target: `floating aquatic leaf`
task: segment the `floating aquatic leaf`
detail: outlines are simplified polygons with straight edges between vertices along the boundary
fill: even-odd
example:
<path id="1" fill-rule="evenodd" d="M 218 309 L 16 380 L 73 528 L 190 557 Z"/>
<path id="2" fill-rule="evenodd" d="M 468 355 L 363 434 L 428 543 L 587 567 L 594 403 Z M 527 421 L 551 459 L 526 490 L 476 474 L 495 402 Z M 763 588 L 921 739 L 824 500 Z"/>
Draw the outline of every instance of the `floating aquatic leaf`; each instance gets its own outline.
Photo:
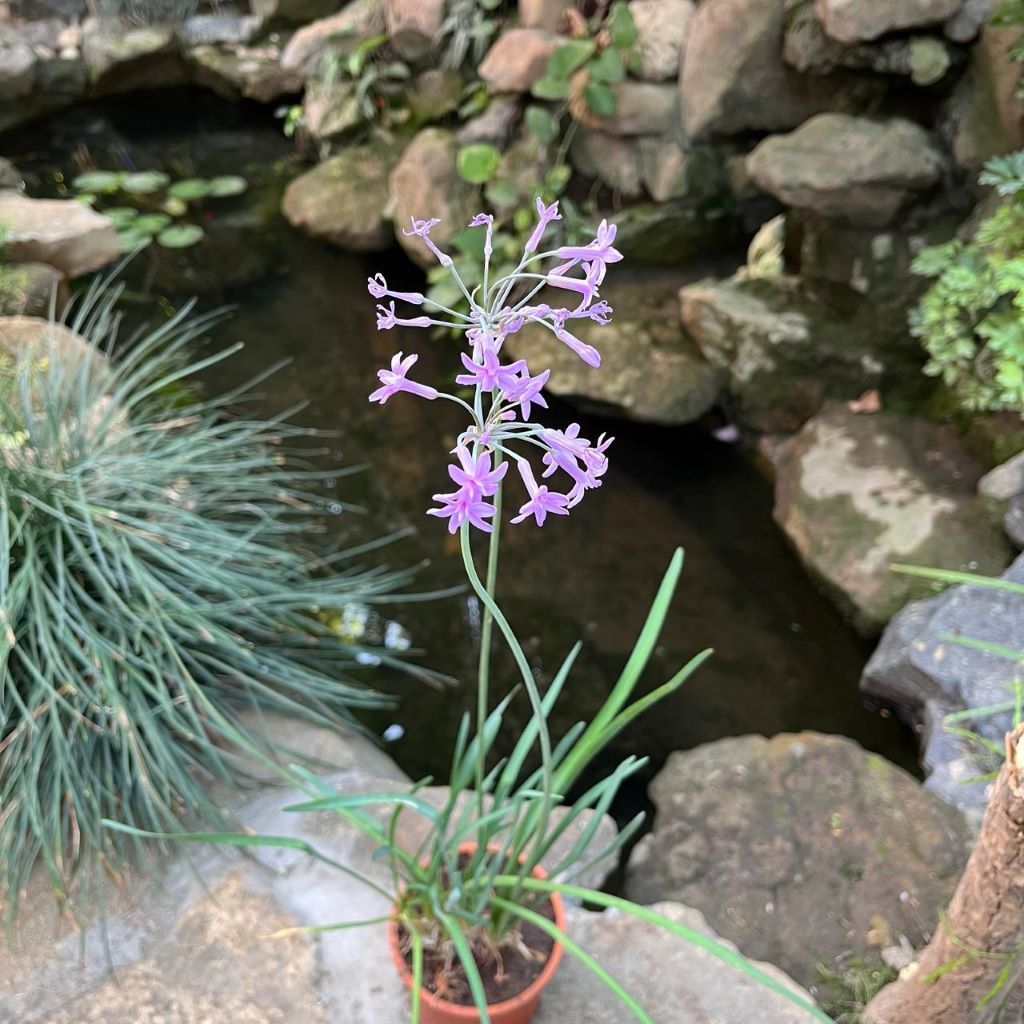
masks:
<path id="1" fill-rule="evenodd" d="M 209 195 L 216 197 L 226 197 L 242 194 L 248 186 L 246 179 L 240 176 L 220 176 L 209 181 Z"/>
<path id="2" fill-rule="evenodd" d="M 204 230 L 196 224 L 182 224 L 166 228 L 158 234 L 157 241 L 162 247 L 175 249 L 189 247 L 201 241 L 204 236 Z"/>
<path id="3" fill-rule="evenodd" d="M 153 213 L 140 216 L 131 224 L 131 229 L 142 233 L 155 234 L 161 231 L 171 223 L 171 219 L 167 214 L 159 213 Z"/>
<path id="4" fill-rule="evenodd" d="M 73 187 L 78 190 L 105 194 L 109 194 L 118 190 L 124 177 L 122 173 L 105 171 L 94 171 L 77 176 L 72 183 Z"/>
<path id="5" fill-rule="evenodd" d="M 125 175 L 120 185 L 124 190 L 137 194 L 150 194 L 166 187 L 170 181 L 170 177 L 163 172 L 148 171 Z"/>
<path id="6" fill-rule="evenodd" d="M 210 194 L 211 183 L 205 179 L 192 178 L 194 179 L 185 179 L 174 183 L 168 190 L 169 196 L 183 200 L 193 200 L 203 198 Z"/>
<path id="7" fill-rule="evenodd" d="M 111 220 L 116 228 L 121 229 L 128 228 L 139 216 L 139 211 L 131 207 L 114 207 L 103 211 L 104 216 Z"/>

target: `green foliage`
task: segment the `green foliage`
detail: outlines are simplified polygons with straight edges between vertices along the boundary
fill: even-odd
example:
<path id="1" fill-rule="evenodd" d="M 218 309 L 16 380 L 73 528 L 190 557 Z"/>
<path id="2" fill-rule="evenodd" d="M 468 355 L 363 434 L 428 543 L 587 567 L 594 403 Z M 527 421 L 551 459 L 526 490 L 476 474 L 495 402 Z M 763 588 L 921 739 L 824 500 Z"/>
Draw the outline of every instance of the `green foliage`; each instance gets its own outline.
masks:
<path id="1" fill-rule="evenodd" d="M 930 358 L 924 372 L 941 378 L 967 410 L 986 411 L 1012 410 L 1024 416 L 1024 194 L 1024 153 L 989 161 L 981 181 L 995 186 L 1004 201 L 978 225 L 972 240 L 955 240 L 923 250 L 913 264 L 914 271 L 935 280 L 911 315 L 911 331 L 921 339 Z"/>
<path id="2" fill-rule="evenodd" d="M 998 27 L 1006 27 L 1024 30 L 1024 0 L 1006 0 L 997 6 L 991 18 L 991 23 Z M 1015 40 L 1009 49 L 1010 56 L 1018 62 L 1024 62 L 1024 35 Z M 1018 82 L 1018 94 L 1020 95 L 1024 89 L 1024 82 Z"/>
<path id="3" fill-rule="evenodd" d="M 873 997 L 884 987 L 897 979 L 897 971 L 881 963 L 870 963 L 859 957 L 854 957 L 838 968 L 829 968 L 822 964 L 817 967 L 820 983 L 820 1001 L 824 1010 L 839 1024 L 860 1024 L 862 1012 Z"/>
<path id="4" fill-rule="evenodd" d="M 499 12 L 505 0 L 452 0 L 447 7 L 447 13 L 437 36 L 438 43 L 442 50 L 441 66 L 447 69 L 458 70 L 468 65 L 474 68 L 479 65 L 502 23 Z"/>
<path id="5" fill-rule="evenodd" d="M 167 173 L 156 171 L 131 172 L 92 171 L 78 175 L 72 182 L 76 200 L 97 208 L 113 221 L 125 252 L 131 252 L 155 243 L 166 248 L 184 248 L 197 244 L 206 236 L 200 224 L 182 219 L 194 212 L 190 205 L 209 199 L 220 199 L 240 195 L 248 187 L 245 178 L 237 175 L 227 175 L 209 179 L 192 178 L 173 181 Z M 106 206 L 110 201 L 121 205 Z"/>
<path id="6" fill-rule="evenodd" d="M 280 419 L 229 418 L 245 390 L 203 399 L 188 385 L 190 375 L 231 352 L 188 363 L 187 354 L 220 314 L 192 317 L 189 307 L 117 345 L 124 352 L 116 361 L 102 358 L 117 334 L 117 289 L 96 286 L 68 325 L 91 343 L 80 350 L 59 337 L 0 362 L 0 752 L 0 899 L 11 916 L 31 868 L 40 862 L 56 895 L 66 896 L 77 878 L 84 890 L 97 867 L 115 873 L 140 844 L 100 826 L 104 816 L 162 832 L 177 831 L 182 813 L 224 828 L 223 816 L 204 791 L 210 779 L 232 780 L 238 755 L 276 756 L 256 727 L 240 722 L 240 711 L 278 712 L 334 727 L 350 719 L 350 709 L 384 703 L 358 680 L 358 665 L 371 658 L 396 667 L 400 661 L 387 651 L 345 642 L 328 620 L 355 607 L 378 604 L 405 579 L 404 574 L 360 570 L 345 552 L 316 557 L 298 547 L 318 527 L 323 477 L 299 460 L 311 434 Z"/>
<path id="7" fill-rule="evenodd" d="M 498 168 L 501 158 L 500 152 L 492 145 L 484 143 L 475 143 L 461 147 L 457 155 L 457 169 L 460 176 L 466 181 L 473 184 L 483 184 L 491 180 Z"/>

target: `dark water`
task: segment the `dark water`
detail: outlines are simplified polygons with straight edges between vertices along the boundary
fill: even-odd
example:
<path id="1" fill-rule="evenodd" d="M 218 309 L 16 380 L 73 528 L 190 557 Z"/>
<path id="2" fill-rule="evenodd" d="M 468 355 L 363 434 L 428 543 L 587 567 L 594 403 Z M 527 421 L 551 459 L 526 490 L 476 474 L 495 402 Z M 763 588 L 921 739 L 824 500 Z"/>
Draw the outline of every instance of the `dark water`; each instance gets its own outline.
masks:
<path id="1" fill-rule="evenodd" d="M 566 519 L 506 530 L 499 597 L 541 677 L 548 679 L 578 637 L 585 645 L 557 716 L 556 730 L 595 713 L 628 655 L 658 582 L 676 546 L 686 549 L 685 573 L 643 688 L 657 686 L 693 653 L 710 646 L 717 653 L 685 687 L 623 735 L 616 750 L 650 754 L 654 768 L 668 753 L 727 735 L 809 729 L 844 734 L 908 767 L 915 762 L 912 739 L 898 725 L 862 707 L 856 685 L 868 650 L 813 587 L 771 520 L 772 488 L 737 447 L 719 443 L 702 427 L 660 428 L 597 419 L 553 403 L 549 422 L 560 425 L 580 418 L 589 437 L 605 429 L 618 435 L 605 484 Z M 339 466 L 368 462 L 371 470 L 339 481 L 333 497 L 363 505 L 365 513 L 326 514 L 330 531 L 348 543 L 402 528 L 412 531 L 385 556 L 394 564 L 424 563 L 415 586 L 420 589 L 446 588 L 463 579 L 457 545 L 438 521 L 424 516 L 432 493 L 446 486 L 446 454 L 464 423 L 457 407 L 400 396 L 382 410 L 365 399 L 395 349 L 421 352 L 418 380 L 451 378 L 458 358 L 454 342 L 434 341 L 423 331 L 377 333 L 365 282 L 368 273 L 382 268 L 396 287 L 419 287 L 418 272 L 399 255 L 368 261 L 340 253 L 271 224 L 250 234 L 239 251 L 222 255 L 223 280 L 250 279 L 203 298 L 206 305 L 226 298 L 238 308 L 216 341 L 244 341 L 243 352 L 206 375 L 210 386 L 233 386 L 286 355 L 292 362 L 262 387 L 257 408 L 272 411 L 306 401 L 300 421 L 340 432 L 333 457 Z M 274 167 L 290 161 L 290 146 L 268 114 L 175 92 L 151 101 L 74 113 L 1 140 L 0 151 L 27 170 L 34 190 L 50 190 L 55 167 L 70 173 L 73 154 L 85 147 L 98 166 L 172 167 L 191 173 L 245 173 L 254 184 L 246 210 L 273 195 Z M 372 676 L 374 683 L 401 696 L 397 710 L 370 723 L 379 731 L 393 721 L 405 729 L 390 750 L 408 772 L 443 777 L 460 712 L 473 706 L 477 606 L 467 595 L 399 608 L 395 617 L 408 631 L 423 663 L 452 676 L 458 684 L 435 689 L 402 677 Z M 515 681 L 506 660 L 498 658 L 496 691 Z M 513 714 L 527 713 L 523 697 Z"/>

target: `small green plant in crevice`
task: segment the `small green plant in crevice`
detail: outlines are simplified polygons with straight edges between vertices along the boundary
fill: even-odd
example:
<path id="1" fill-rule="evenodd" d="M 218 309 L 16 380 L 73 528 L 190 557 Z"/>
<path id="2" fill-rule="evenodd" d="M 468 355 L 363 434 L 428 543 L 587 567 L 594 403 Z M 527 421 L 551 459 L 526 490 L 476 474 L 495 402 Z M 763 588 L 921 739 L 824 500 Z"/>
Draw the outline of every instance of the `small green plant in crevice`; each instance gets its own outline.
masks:
<path id="1" fill-rule="evenodd" d="M 834 969 L 819 963 L 817 968 L 819 983 L 815 986 L 818 999 L 823 1010 L 839 1024 L 860 1024 L 863 1011 L 872 998 L 884 987 L 897 978 L 898 974 L 893 968 L 881 963 L 871 963 L 856 955 Z"/>
<path id="2" fill-rule="evenodd" d="M 339 632 L 337 622 L 353 606 L 380 606 L 408 580 L 406 573 L 360 568 L 352 551 L 313 553 L 310 540 L 321 528 L 328 474 L 309 468 L 311 431 L 244 414 L 245 389 L 205 398 L 189 382 L 194 373 L 231 354 L 230 350 L 194 361 L 190 351 L 220 315 L 191 316 L 190 307 L 118 341 L 118 357 L 107 358 L 117 333 L 119 288 L 98 282 L 66 325 L 86 341 L 77 346 L 55 331 L 0 357 L 0 818 L 0 909 L 12 918 L 30 872 L 38 865 L 58 898 L 89 892 L 98 872 L 116 875 L 139 850 L 135 840 L 100 827 L 106 816 L 171 833 L 196 818 L 223 828 L 225 815 L 204 788 L 211 779 L 236 779 L 239 754 L 266 760 L 276 755 L 258 724 L 261 715 L 275 712 L 336 728 L 352 720 L 352 709 L 388 703 L 364 685 L 368 663 L 403 668 L 401 653 Z"/>
<path id="3" fill-rule="evenodd" d="M 910 317 L 911 332 L 921 340 L 929 356 L 924 373 L 941 378 L 966 410 L 987 412 L 1012 411 L 1024 415 L 1024 151 L 989 161 L 979 180 L 982 184 L 994 186 L 1001 200 L 997 208 L 980 222 L 969 241 L 957 239 L 921 250 L 913 264 L 914 271 L 934 281 Z"/>
<path id="4" fill-rule="evenodd" d="M 502 23 L 501 11 L 506 0 L 450 0 L 446 15 L 435 40 L 441 50 L 441 66 L 446 69 L 459 70 L 468 65 L 474 68 L 479 65 Z"/>
<path id="5" fill-rule="evenodd" d="M 72 180 L 75 200 L 90 205 L 113 221 L 125 252 L 130 252 L 154 243 L 167 249 L 183 249 L 199 243 L 206 236 L 203 227 L 195 221 L 205 212 L 206 203 L 240 195 L 249 187 L 246 179 L 236 174 L 211 178 L 188 178 L 176 180 L 162 171 L 120 172 L 94 170 L 79 175 Z"/>

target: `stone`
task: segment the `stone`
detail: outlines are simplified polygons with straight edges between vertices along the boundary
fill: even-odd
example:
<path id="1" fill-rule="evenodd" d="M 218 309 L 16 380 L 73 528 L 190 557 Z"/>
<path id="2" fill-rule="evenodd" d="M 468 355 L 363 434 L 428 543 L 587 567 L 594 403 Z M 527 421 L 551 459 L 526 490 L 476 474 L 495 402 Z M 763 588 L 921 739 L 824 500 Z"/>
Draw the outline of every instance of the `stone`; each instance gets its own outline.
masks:
<path id="1" fill-rule="evenodd" d="M 42 263 L 9 264 L 3 261 L 0 265 L 0 315 L 6 317 L 23 315 L 41 317 L 48 316 L 52 305 L 59 314 L 68 301 L 68 290 L 63 275 L 53 267 Z"/>
<path id="2" fill-rule="evenodd" d="M 224 12 L 225 13 L 197 14 L 185 21 L 179 29 L 179 35 L 183 43 L 189 46 L 221 44 L 230 44 L 235 45 L 248 43 L 260 28 L 260 20 L 258 16 Z"/>
<path id="3" fill-rule="evenodd" d="M 571 396 L 630 419 L 673 425 L 692 422 L 711 409 L 717 399 L 720 385 L 719 375 L 701 356 L 673 318 L 675 287 L 667 282 L 618 280 L 605 283 L 602 293 L 616 311 L 611 323 L 602 327 L 585 320 L 575 322 L 573 333 L 586 343 L 596 346 L 602 354 L 602 368 L 597 372 L 543 328 L 531 324 L 506 341 L 517 358 L 525 358 L 532 365 L 552 368 L 549 390 L 552 394 Z M 564 305 L 564 297 L 546 296 L 543 300 Z"/>
<path id="4" fill-rule="evenodd" d="M 657 810 L 654 830 L 637 845 L 627 867 L 626 896 L 638 901 L 678 900 L 701 911 L 719 934 L 735 943 L 745 955 L 774 963 L 804 984 L 815 984 L 818 962 L 835 968 L 853 953 L 878 962 L 870 933 L 882 928 L 896 941 L 903 935 L 916 947 L 928 937 L 954 888 L 969 851 L 970 831 L 961 813 L 925 790 L 910 774 L 845 738 L 805 732 L 774 737 L 748 736 L 729 738 L 672 754 L 648 790 Z"/>
<path id="5" fill-rule="evenodd" d="M 641 160 L 641 152 L 634 141 L 620 138 L 602 131 L 581 127 L 574 136 L 571 147 L 572 164 L 581 172 L 596 178 L 625 197 L 638 197 L 643 191 Z"/>
<path id="6" fill-rule="evenodd" d="M 292 181 L 285 190 L 282 209 L 286 219 L 295 227 L 349 251 L 374 252 L 386 250 L 392 242 L 392 229 L 385 213 L 388 200 L 388 175 L 395 162 L 396 151 L 376 144 L 347 148 Z"/>
<path id="7" fill-rule="evenodd" d="M 641 79 L 651 82 L 674 80 L 678 77 L 687 30 L 696 6 L 693 0 L 631 0 L 629 7 L 637 31 L 636 54 L 636 73 Z"/>
<path id="8" fill-rule="evenodd" d="M 13 189 L 20 190 L 24 183 L 21 173 L 13 163 L 5 158 L 0 157 L 0 190 Z"/>
<path id="9" fill-rule="evenodd" d="M 283 24 L 301 25 L 334 14 L 343 4 L 345 0 L 251 0 L 252 13 L 264 24 Z"/>
<path id="10" fill-rule="evenodd" d="M 657 266 L 675 268 L 692 260 L 732 251 L 739 237 L 738 223 L 726 214 L 691 196 L 666 203 L 636 203 L 619 210 L 611 211 L 606 215 L 617 223 L 616 246 L 631 266 Z"/>
<path id="11" fill-rule="evenodd" d="M 829 108 L 835 102 L 837 86 L 822 79 L 797 75 L 783 60 L 783 44 L 786 15 L 786 0 L 703 0 L 692 17 L 686 39 L 680 83 L 685 133 L 692 139 L 708 134 L 721 135 L 752 131 L 776 131 L 794 128 L 813 114 Z"/>
<path id="12" fill-rule="evenodd" d="M 953 61 L 950 49 L 944 41 L 932 36 L 915 36 L 909 42 L 909 69 L 911 81 L 918 86 L 930 86 L 942 80 L 952 65 Z"/>
<path id="13" fill-rule="evenodd" d="M 15 262 L 34 262 L 50 264 L 70 279 L 98 269 L 122 256 L 121 245 L 112 222 L 83 204 L 68 200 L 31 199 L 18 192 L 0 192 L 0 222 L 5 228 L 3 244 L 5 258 Z"/>
<path id="14" fill-rule="evenodd" d="M 978 495 L 1000 502 L 1006 502 L 1017 495 L 1024 494 L 1024 452 L 1021 452 L 989 471 L 978 481 Z"/>
<path id="15" fill-rule="evenodd" d="M 643 183 L 652 199 L 659 203 L 683 197 L 689 194 L 694 183 L 690 156 L 676 140 L 669 137 L 639 138 L 636 144 L 641 175 Z"/>
<path id="16" fill-rule="evenodd" d="M 956 43 L 967 43 L 976 38 L 996 6 L 996 0 L 963 0 L 962 5 L 947 21 L 944 26 L 944 34 Z"/>
<path id="17" fill-rule="evenodd" d="M 990 573 L 1001 572 L 1010 556 L 1001 530 L 984 511 L 974 492 L 980 471 L 952 428 L 898 414 L 859 415 L 840 403 L 830 403 L 781 448 L 776 463 L 775 518 L 810 572 L 863 634 L 874 635 L 909 601 L 928 592 L 930 584 L 890 571 L 893 562 Z"/>
<path id="18" fill-rule="evenodd" d="M 35 85 L 37 57 L 31 46 L 12 35 L 1 35 L 0 40 L 0 102 L 12 101 L 29 94 Z"/>
<path id="19" fill-rule="evenodd" d="M 90 18 L 83 25 L 82 53 L 92 88 L 97 93 L 114 93 L 184 84 L 188 80 L 187 68 L 181 56 L 174 27 L 168 25 L 126 26 L 119 21 Z"/>
<path id="20" fill-rule="evenodd" d="M 766 138 L 748 155 L 747 168 L 753 181 L 786 205 L 811 210 L 823 216 L 874 226 L 888 225 L 914 193 L 928 189 L 939 181 L 943 166 L 942 156 L 923 129 L 912 122 L 897 118 L 881 121 L 841 114 L 818 114 L 791 133 Z"/>
<path id="21" fill-rule="evenodd" d="M 385 22 L 391 44 L 399 55 L 409 60 L 417 60 L 425 56 L 432 48 L 443 23 L 445 11 L 445 0 L 381 0 L 384 11 Z"/>
<path id="22" fill-rule="evenodd" d="M 363 122 L 357 97 L 355 83 L 347 79 L 337 79 L 327 82 L 309 80 L 304 95 L 302 121 L 303 128 L 314 140 L 325 142 L 335 140 Z"/>
<path id="23" fill-rule="evenodd" d="M 602 127 L 611 134 L 626 136 L 659 135 L 671 133 L 680 121 L 678 91 L 674 86 L 660 83 L 638 82 L 626 80 L 611 86 L 616 100 L 616 109 L 613 117 L 600 119 Z"/>
<path id="24" fill-rule="evenodd" d="M 985 106 L 989 109 L 999 127 L 998 139 L 1007 149 L 999 149 L 1000 153 L 1024 147 L 1024 100 L 1017 94 L 1021 76 L 1021 65 L 1011 57 L 1010 50 L 1018 40 L 1019 34 L 1016 28 L 986 25 L 971 50 L 970 65 L 977 78 Z"/>
<path id="25" fill-rule="evenodd" d="M 1024 550 L 1024 496 L 1018 495 L 1010 500 L 1004 518 L 1004 528 L 1011 541 L 1018 550 Z"/>
<path id="26" fill-rule="evenodd" d="M 479 200 L 477 190 L 461 179 L 456 167 L 458 141 L 452 132 L 437 128 L 427 128 L 420 131 L 409 144 L 390 175 L 390 197 L 398 241 L 413 260 L 425 268 L 435 265 L 435 260 L 419 238 L 406 236 L 404 232 L 412 218 L 420 219 L 439 218 L 441 222 L 432 232 L 432 239 L 442 248 L 450 243 L 453 236 L 463 230 L 471 217 L 478 211 Z"/>
<path id="27" fill-rule="evenodd" d="M 85 338 L 63 325 L 45 317 L 26 315 L 0 315 L 0 366 L 14 366 L 31 357 L 35 362 L 35 368 L 45 372 L 52 361 L 75 372 L 86 362 L 90 364 L 89 374 L 106 375 L 105 356 Z M 33 392 L 37 391 L 33 380 Z"/>
<path id="28" fill-rule="evenodd" d="M 1006 154 L 1016 149 L 1024 136 L 1019 127 L 1007 127 L 1001 114 L 1009 112 L 1017 101 L 1015 96 L 1006 97 L 1004 111 L 1000 110 L 997 94 L 987 77 L 985 69 L 978 60 L 980 47 L 974 47 L 968 67 L 959 80 L 942 113 L 942 123 L 951 137 L 951 149 L 956 164 L 975 177 L 992 157 Z"/>
<path id="29" fill-rule="evenodd" d="M 543 29 L 521 28 L 508 28 L 497 38 L 479 65 L 478 70 L 479 77 L 496 93 L 525 93 L 545 74 L 551 54 L 565 41 L 560 37 Z"/>
<path id="30" fill-rule="evenodd" d="M 565 28 L 565 12 L 574 5 L 572 0 L 517 0 L 517 6 L 520 24 L 524 27 L 541 29 L 552 32 L 558 32 Z"/>
<path id="31" fill-rule="evenodd" d="M 503 150 L 512 137 L 518 124 L 520 116 L 520 106 L 517 99 L 510 97 L 497 97 L 492 99 L 484 111 L 464 123 L 458 130 L 457 138 L 460 145 L 468 145 L 474 143 L 489 143 Z"/>
<path id="32" fill-rule="evenodd" d="M 416 76 L 405 97 L 405 101 L 411 113 L 415 123 L 423 124 L 438 121 L 458 110 L 463 95 L 464 83 L 459 73 L 455 70 L 439 68 L 429 68 Z"/>
<path id="33" fill-rule="evenodd" d="M 886 33 L 939 24 L 954 15 L 960 7 L 962 0 L 816 0 L 816 12 L 827 34 L 844 43 L 873 40 Z"/>
<path id="34" fill-rule="evenodd" d="M 875 349 L 876 339 L 872 331 L 804 297 L 794 279 L 777 277 L 768 279 L 705 280 L 684 286 L 679 294 L 682 323 L 706 359 L 724 375 L 732 402 L 731 410 L 739 422 L 756 430 L 771 432 L 796 430 L 818 411 L 826 398 L 851 400 L 881 383 L 884 366 Z"/>
<path id="35" fill-rule="evenodd" d="M 193 78 L 197 83 L 230 99 L 241 97 L 267 103 L 287 95 L 298 93 L 302 88 L 302 78 L 297 72 L 285 71 L 275 50 L 264 47 L 254 48 L 242 46 L 228 48 L 211 45 L 201 45 L 192 48 L 187 55 Z"/>
<path id="36" fill-rule="evenodd" d="M 935 597 L 910 603 L 890 624 L 862 674 L 861 688 L 867 695 L 896 709 L 919 730 L 928 787 L 979 819 L 986 799 L 987 783 L 970 781 L 999 765 L 979 745 L 945 729 L 945 717 L 950 713 L 1012 701 L 1016 660 L 955 642 L 958 637 L 996 645 L 1007 651 L 1024 650 L 1024 595 L 964 583 L 950 588 Z M 1012 727 L 1012 712 L 1008 710 L 980 715 L 964 724 L 984 738 L 1001 746 L 1004 734 Z M 1001 577 L 1012 584 L 1024 585 L 1024 556 L 1020 556 Z"/>
<path id="37" fill-rule="evenodd" d="M 381 34 L 385 31 L 384 12 L 379 0 L 355 0 L 333 16 L 315 21 L 297 30 L 282 51 L 280 62 L 284 71 L 307 77 L 316 76 L 320 71 L 323 60 L 329 54 L 345 55 L 362 40 Z"/>

